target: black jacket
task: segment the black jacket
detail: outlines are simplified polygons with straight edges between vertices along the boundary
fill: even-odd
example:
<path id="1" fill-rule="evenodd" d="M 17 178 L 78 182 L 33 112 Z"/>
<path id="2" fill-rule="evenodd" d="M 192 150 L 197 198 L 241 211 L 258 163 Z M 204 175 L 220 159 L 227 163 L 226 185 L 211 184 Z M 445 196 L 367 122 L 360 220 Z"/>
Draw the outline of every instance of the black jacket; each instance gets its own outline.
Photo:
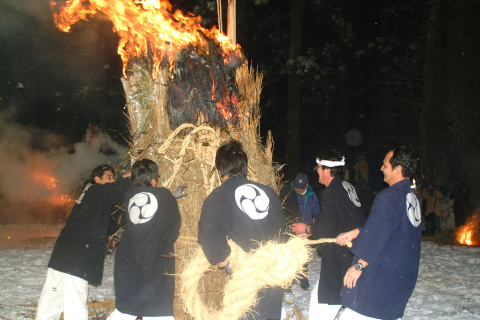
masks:
<path id="1" fill-rule="evenodd" d="M 311 228 L 312 235 L 315 239 L 326 238 L 335 238 L 341 233 L 349 231 L 362 226 L 365 221 L 365 213 L 361 206 L 357 196 L 355 190 L 351 184 L 337 177 L 336 176 L 322 194 L 321 201 L 321 211 L 314 224 Z M 322 254 L 321 264 L 320 279 L 318 290 L 318 302 L 334 305 L 341 304 L 340 292 L 343 286 L 343 279 L 347 270 L 351 265 L 353 257 L 347 246 L 340 246 L 334 243 L 319 244 L 319 250 Z"/>
<path id="2" fill-rule="evenodd" d="M 112 183 L 87 185 L 72 211 L 56 242 L 49 262 L 48 267 L 86 280 L 93 285 L 100 285 L 102 280 L 105 255 L 108 237 L 107 234 L 112 207 L 116 203 L 124 199 L 126 193 L 131 186 L 131 178 L 121 178 Z"/>
<path id="3" fill-rule="evenodd" d="M 172 316 L 175 281 L 175 269 L 174 244 L 179 235 L 180 223 L 180 215 L 177 202 L 169 190 L 165 188 L 149 187 L 138 187 L 128 192 L 125 204 L 125 210 L 127 214 L 127 227 L 121 238 L 115 257 L 115 265 L 114 278 L 116 302 L 116 308 L 123 313 L 142 317 Z"/>
<path id="4" fill-rule="evenodd" d="M 209 262 L 215 264 L 222 262 L 229 256 L 231 251 L 226 238 L 230 238 L 246 252 L 258 247 L 259 243 L 275 239 L 279 239 L 285 225 L 282 207 L 278 196 L 272 188 L 249 180 L 245 177 L 235 177 L 228 179 L 208 196 L 203 205 L 199 222 L 198 239 Z M 262 297 L 257 305 L 253 308 L 254 312 L 248 318 L 259 319 L 280 318 L 283 292 L 281 288 L 267 288 L 258 294 Z M 268 266 L 259 266 L 259 268 L 268 268 Z"/>

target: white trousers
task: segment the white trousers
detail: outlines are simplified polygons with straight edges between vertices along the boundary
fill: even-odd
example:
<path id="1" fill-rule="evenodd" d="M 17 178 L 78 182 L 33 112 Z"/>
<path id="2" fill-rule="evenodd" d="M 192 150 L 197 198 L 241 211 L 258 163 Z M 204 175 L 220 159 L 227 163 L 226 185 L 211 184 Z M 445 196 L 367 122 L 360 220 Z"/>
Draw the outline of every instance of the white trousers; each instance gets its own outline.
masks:
<path id="1" fill-rule="evenodd" d="M 318 293 L 319 279 L 315 286 L 312 290 L 309 309 L 309 319 L 328 320 L 334 320 L 342 306 L 343 305 L 336 305 L 322 304 L 318 303 Z"/>
<path id="2" fill-rule="evenodd" d="M 340 317 L 339 316 L 339 320 L 381 320 L 379 319 L 370 317 L 362 315 L 352 310 L 353 309 L 346 308 L 342 313 Z M 401 318 L 400 318 L 396 320 L 401 320 Z"/>
<path id="3" fill-rule="evenodd" d="M 88 320 L 88 308 L 87 304 L 88 290 L 88 281 L 50 268 L 48 268 L 46 280 L 39 299 L 36 317 L 36 320 L 59 320 L 63 311 L 65 320 Z"/>
<path id="4" fill-rule="evenodd" d="M 120 312 L 119 310 L 115 309 L 113 313 L 106 319 L 109 320 L 135 320 L 138 316 L 134 316 Z M 174 320 L 174 316 L 167 316 L 151 317 L 147 317 L 143 316 L 142 319 L 145 320 Z"/>

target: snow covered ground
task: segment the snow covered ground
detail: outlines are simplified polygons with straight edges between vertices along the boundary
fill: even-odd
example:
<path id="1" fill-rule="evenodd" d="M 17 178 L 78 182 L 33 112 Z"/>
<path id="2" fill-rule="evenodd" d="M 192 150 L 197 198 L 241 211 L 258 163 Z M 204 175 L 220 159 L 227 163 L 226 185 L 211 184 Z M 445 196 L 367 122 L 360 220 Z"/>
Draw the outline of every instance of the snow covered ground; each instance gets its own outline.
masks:
<path id="1" fill-rule="evenodd" d="M 431 241 L 423 241 L 419 280 L 406 308 L 404 319 L 414 320 L 439 319 L 448 319 L 467 320 L 480 319 L 480 247 L 441 246 Z M 0 225 L 0 319 L 28 319 L 33 317 L 35 310 L 34 305 L 38 300 L 45 278 L 47 265 L 55 239 L 62 227 L 58 225 Z M 114 299 L 113 284 L 113 256 L 106 256 L 104 280 L 101 287 L 90 287 L 89 301 L 101 301 L 108 299 Z M 304 316 L 308 317 L 308 304 L 311 290 L 303 290 L 295 283 L 292 292 L 292 296 L 287 296 L 287 300 L 292 303 L 283 302 L 287 312 L 291 313 L 294 306 L 298 306 Z M 311 287 L 317 282 L 320 266 L 320 259 L 315 255 L 309 272 Z"/>

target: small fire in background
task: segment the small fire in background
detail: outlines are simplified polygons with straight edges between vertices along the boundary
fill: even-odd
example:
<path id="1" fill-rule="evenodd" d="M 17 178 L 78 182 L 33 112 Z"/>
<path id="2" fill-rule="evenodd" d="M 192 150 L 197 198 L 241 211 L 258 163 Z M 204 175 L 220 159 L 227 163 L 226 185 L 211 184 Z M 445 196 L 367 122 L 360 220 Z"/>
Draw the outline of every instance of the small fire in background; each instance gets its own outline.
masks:
<path id="1" fill-rule="evenodd" d="M 57 206 L 66 206 L 72 203 L 72 202 L 75 203 L 76 201 L 71 198 L 71 196 L 64 194 L 55 194 L 48 200 L 52 205 Z"/>
<path id="2" fill-rule="evenodd" d="M 478 209 L 476 213 L 468 217 L 465 225 L 460 227 L 456 231 L 456 239 L 460 244 L 470 246 L 475 246 L 480 245 L 480 209 Z"/>
<path id="3" fill-rule="evenodd" d="M 41 172 L 34 172 L 32 176 L 37 183 L 43 183 L 47 189 L 52 190 L 56 188 L 59 181 L 60 180 L 55 179 L 54 177 Z"/>
<path id="4" fill-rule="evenodd" d="M 27 176 L 30 180 L 30 187 L 25 190 L 21 202 L 17 202 L 17 210 L 21 217 L 20 221 L 29 220 L 25 217 L 32 215 L 34 222 L 60 222 L 66 219 L 67 213 L 67 209 L 76 202 L 72 197 L 63 190 L 61 180 L 56 178 L 52 173 L 53 169 L 48 167 L 47 163 L 35 163 L 31 171 Z"/>
<path id="5" fill-rule="evenodd" d="M 40 188 L 44 187 L 46 189 L 44 193 L 46 196 L 41 197 L 55 206 L 64 206 L 72 201 L 71 197 L 63 192 L 57 184 L 61 181 L 55 178 L 51 173 L 47 172 L 49 168 L 44 168 L 45 171 L 41 171 L 40 169 L 37 169 L 29 175 L 37 185 Z M 35 199 L 38 195 L 30 195 L 31 198 Z"/>

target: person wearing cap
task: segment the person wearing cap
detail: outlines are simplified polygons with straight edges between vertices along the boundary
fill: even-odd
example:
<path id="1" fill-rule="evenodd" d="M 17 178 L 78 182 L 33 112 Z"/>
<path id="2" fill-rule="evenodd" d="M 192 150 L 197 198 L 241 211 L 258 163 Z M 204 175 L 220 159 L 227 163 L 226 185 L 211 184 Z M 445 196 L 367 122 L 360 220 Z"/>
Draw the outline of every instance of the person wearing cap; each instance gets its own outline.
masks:
<path id="1" fill-rule="evenodd" d="M 286 188 L 282 189 L 280 197 L 284 206 L 284 214 L 287 224 L 290 225 L 293 223 L 301 222 L 311 226 L 320 212 L 320 204 L 318 198 L 309 183 L 308 176 L 304 173 L 300 173 L 296 175 L 295 180 L 290 183 Z M 306 289 L 310 287 L 307 276 L 299 278 L 301 288 Z"/>
<path id="2" fill-rule="evenodd" d="M 293 224 L 292 229 L 298 236 L 306 238 L 310 236 L 316 239 L 325 238 L 335 238 L 339 234 L 362 226 L 365 220 L 365 214 L 362 208 L 354 187 L 343 179 L 345 164 L 345 157 L 337 150 L 333 149 L 320 152 L 316 159 L 319 182 L 326 187 L 320 199 L 321 212 L 317 217 L 313 225 L 302 223 Z M 340 294 L 343 284 L 343 277 L 351 265 L 353 256 L 346 247 L 339 246 L 334 243 L 320 244 L 318 249 L 322 256 L 319 282 L 317 283 L 318 289 L 312 289 L 309 314 L 310 319 L 334 319 L 342 306 Z"/>

